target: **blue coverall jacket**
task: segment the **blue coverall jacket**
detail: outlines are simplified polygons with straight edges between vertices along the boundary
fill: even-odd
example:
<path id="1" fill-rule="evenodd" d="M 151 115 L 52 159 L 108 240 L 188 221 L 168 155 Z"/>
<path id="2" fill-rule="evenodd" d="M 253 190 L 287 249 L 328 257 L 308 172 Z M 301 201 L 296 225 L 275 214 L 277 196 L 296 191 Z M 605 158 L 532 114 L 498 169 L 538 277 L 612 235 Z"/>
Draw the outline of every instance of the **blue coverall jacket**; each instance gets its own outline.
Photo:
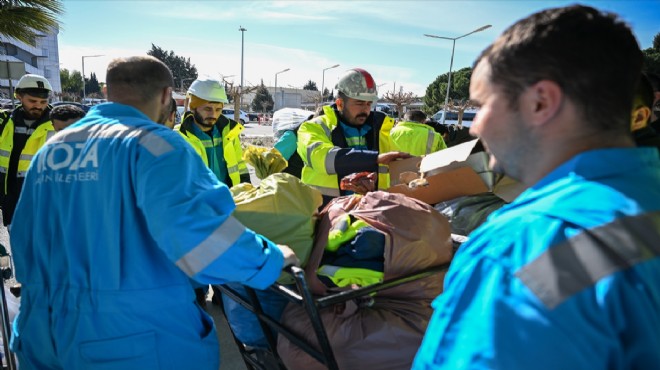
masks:
<path id="1" fill-rule="evenodd" d="M 17 353 L 22 369 L 219 369 L 218 343 L 213 321 L 195 302 L 190 278 L 207 285 L 236 281 L 262 289 L 273 283 L 281 272 L 283 260 L 280 250 L 268 240 L 241 225 L 232 215 L 235 206 L 227 187 L 216 179 L 192 148 L 179 134 L 153 122 L 133 107 L 114 103 L 94 107 L 84 119 L 57 134 L 36 155 L 29 170 L 11 228 L 11 242 L 18 281 L 22 283 L 22 304 L 13 329 L 12 349 Z"/>
<path id="2" fill-rule="evenodd" d="M 504 369 L 508 370 L 577 369 L 660 369 L 660 159 L 656 148 L 611 148 L 581 153 L 560 166 L 508 205 L 491 214 L 487 222 L 470 234 L 470 240 L 459 249 L 445 278 L 443 292 L 433 303 L 434 313 L 412 369 Z"/>

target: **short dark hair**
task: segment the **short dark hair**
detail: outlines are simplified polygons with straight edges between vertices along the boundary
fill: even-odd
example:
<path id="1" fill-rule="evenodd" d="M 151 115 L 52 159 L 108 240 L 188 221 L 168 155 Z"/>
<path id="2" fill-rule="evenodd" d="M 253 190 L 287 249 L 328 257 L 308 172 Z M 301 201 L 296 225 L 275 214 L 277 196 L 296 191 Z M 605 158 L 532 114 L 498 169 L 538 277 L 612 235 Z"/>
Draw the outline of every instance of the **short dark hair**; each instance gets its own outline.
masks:
<path id="1" fill-rule="evenodd" d="M 86 113 L 84 110 L 77 106 L 70 104 L 61 104 L 63 105 L 58 105 L 52 108 L 50 112 L 50 120 L 57 119 L 57 120 L 66 121 L 70 119 L 83 118 Z"/>
<path id="2" fill-rule="evenodd" d="M 43 99 L 48 99 L 50 95 L 50 90 L 38 88 L 17 88 L 16 90 L 15 88 L 15 93 L 21 96 L 25 94 L 38 98 Z"/>
<path id="3" fill-rule="evenodd" d="M 406 121 L 411 121 L 415 122 L 424 123 L 427 117 L 425 113 L 420 110 L 408 110 L 404 115 L 403 119 Z"/>
<path id="4" fill-rule="evenodd" d="M 640 76 L 635 93 L 633 104 L 633 110 L 645 106 L 652 110 L 654 99 L 654 92 L 651 84 L 646 74 L 642 73 Z"/>
<path id="5" fill-rule="evenodd" d="M 108 100 L 113 101 L 135 101 L 143 103 L 152 99 L 160 93 L 163 88 L 174 86 L 172 74 L 168 67 L 161 61 L 156 58 L 149 56 L 135 56 L 126 58 L 118 58 L 111 61 L 107 68 L 106 81 Z"/>
<path id="6" fill-rule="evenodd" d="M 433 128 L 435 132 L 436 132 L 442 135 L 447 134 L 449 134 L 449 129 L 447 125 L 444 125 L 430 118 L 428 118 L 423 122 L 427 125 Z"/>
<path id="7" fill-rule="evenodd" d="M 601 12 L 591 7 L 576 5 L 566 7 L 543 10 L 517 22 L 511 26 L 490 46 L 479 56 L 475 64 L 486 62 L 491 66 L 490 81 L 502 87 L 512 109 L 517 109 L 517 99 L 526 88 L 542 80 L 550 80 L 558 84 L 566 96 L 576 102 L 582 119 L 590 125 L 591 129 L 629 131 L 631 106 L 637 81 L 641 72 L 643 56 L 635 37 L 628 26 L 617 18 L 615 14 Z"/>

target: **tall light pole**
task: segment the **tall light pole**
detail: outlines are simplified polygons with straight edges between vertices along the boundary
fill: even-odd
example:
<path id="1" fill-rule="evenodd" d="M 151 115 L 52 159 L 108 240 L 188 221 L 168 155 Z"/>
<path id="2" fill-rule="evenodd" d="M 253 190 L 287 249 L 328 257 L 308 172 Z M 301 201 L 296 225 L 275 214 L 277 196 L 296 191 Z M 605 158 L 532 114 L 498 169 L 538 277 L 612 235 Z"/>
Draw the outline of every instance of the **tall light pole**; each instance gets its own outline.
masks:
<path id="1" fill-rule="evenodd" d="M 323 69 L 322 81 L 321 92 L 321 106 L 323 105 L 324 91 L 324 78 L 325 72 L 326 70 L 335 68 L 339 66 L 339 64 L 335 64 L 335 65 Z"/>
<path id="2" fill-rule="evenodd" d="M 239 94 L 239 100 L 242 94 L 243 83 L 243 79 L 244 73 L 243 75 L 244 67 L 244 32 L 248 30 L 247 29 L 241 26 L 239 26 L 239 30 L 241 33 L 241 76 Z M 240 107 L 240 103 L 239 101 L 239 105 Z"/>
<path id="3" fill-rule="evenodd" d="M 427 34 L 424 34 L 424 36 L 434 38 L 444 39 L 453 41 L 452 50 L 448 80 L 446 96 L 443 111 L 444 111 L 441 124 L 444 124 L 446 119 L 447 113 L 448 101 L 451 83 L 451 75 L 453 63 L 455 44 L 456 40 L 463 38 L 474 33 L 479 32 L 491 27 L 491 25 L 485 25 L 475 30 L 461 36 L 455 38 L 445 37 Z"/>
<path id="4" fill-rule="evenodd" d="M 278 74 L 286 72 L 290 70 L 290 68 L 286 68 L 288 69 L 285 69 L 276 73 L 275 76 L 275 89 L 274 89 L 276 97 L 277 97 L 277 76 Z M 276 110 L 275 108 L 277 107 L 276 102 L 277 104 L 277 99 L 275 99 L 274 105 L 274 109 L 272 110 Z"/>
<path id="5" fill-rule="evenodd" d="M 87 56 L 82 56 L 82 73 L 83 87 L 83 91 L 82 104 L 84 104 L 86 96 L 86 92 L 85 75 L 85 67 L 84 69 L 85 62 L 85 58 L 100 57 L 105 55 L 89 55 Z"/>

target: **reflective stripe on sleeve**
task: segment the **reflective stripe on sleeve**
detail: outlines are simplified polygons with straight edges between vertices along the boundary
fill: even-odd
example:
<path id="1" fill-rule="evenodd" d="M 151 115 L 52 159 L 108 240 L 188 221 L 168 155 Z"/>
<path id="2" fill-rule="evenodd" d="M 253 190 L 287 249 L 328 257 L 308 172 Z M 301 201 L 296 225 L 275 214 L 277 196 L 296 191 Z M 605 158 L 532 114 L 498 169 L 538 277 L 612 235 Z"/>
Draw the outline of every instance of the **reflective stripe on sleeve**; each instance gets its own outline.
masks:
<path id="1" fill-rule="evenodd" d="M 0 156 L 3 157 L 9 157 L 10 155 L 10 151 L 4 150 L 0 150 Z"/>
<path id="2" fill-rule="evenodd" d="M 165 154 L 173 150 L 173 146 L 160 136 L 152 132 L 148 132 L 142 136 L 139 141 L 139 144 L 146 148 L 151 154 L 157 157 L 163 154 Z"/>
<path id="3" fill-rule="evenodd" d="M 198 245 L 192 249 L 178 260 L 176 261 L 176 265 L 187 275 L 191 277 L 202 271 L 209 265 L 219 257 L 237 241 L 246 229 L 241 223 L 232 216 L 230 216 L 208 237 Z"/>
<path id="4" fill-rule="evenodd" d="M 325 165 L 326 173 L 329 174 L 336 174 L 335 161 L 335 159 L 338 153 L 341 149 L 336 147 L 328 151 L 325 160 Z"/>
<path id="5" fill-rule="evenodd" d="M 337 188 L 331 188 L 308 184 L 309 185 L 316 189 L 320 191 L 322 195 L 333 197 L 338 197 L 342 194 L 340 194 L 340 190 Z"/>
<path id="6" fill-rule="evenodd" d="M 239 167 L 238 165 L 234 165 L 234 166 L 227 167 L 227 170 L 229 174 L 234 173 L 239 171 Z"/>
<path id="7" fill-rule="evenodd" d="M 313 168 L 312 161 L 312 151 L 322 144 L 322 142 L 315 142 L 308 146 L 307 151 L 307 165 L 311 168 Z"/>
<path id="8" fill-rule="evenodd" d="M 378 168 L 378 173 L 386 174 L 389 173 L 389 167 L 385 165 L 379 165 Z"/>
<path id="9" fill-rule="evenodd" d="M 551 310 L 574 295 L 594 285 L 601 279 L 645 261 L 660 256 L 660 211 L 640 215 L 623 217 L 603 226 L 588 230 L 549 249 L 534 260 L 517 271 L 515 275 Z"/>

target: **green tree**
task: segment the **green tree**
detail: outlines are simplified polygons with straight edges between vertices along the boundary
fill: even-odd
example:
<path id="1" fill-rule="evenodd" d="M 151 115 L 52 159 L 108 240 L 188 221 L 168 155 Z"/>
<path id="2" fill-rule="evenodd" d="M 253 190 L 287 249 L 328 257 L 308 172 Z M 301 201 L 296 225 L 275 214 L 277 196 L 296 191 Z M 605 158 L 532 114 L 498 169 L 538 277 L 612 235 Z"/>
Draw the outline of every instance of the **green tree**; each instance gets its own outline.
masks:
<path id="1" fill-rule="evenodd" d="M 59 27 L 58 16 L 62 14 L 64 10 L 63 2 L 57 0 L 2 0 L 0 3 L 0 35 L 13 38 L 35 47 L 36 37 L 41 33 L 48 33 L 51 29 Z"/>
<path id="2" fill-rule="evenodd" d="M 425 109 L 427 114 L 433 114 L 444 107 L 444 105 L 447 89 L 448 73 L 438 76 L 433 83 L 432 83 L 427 87 L 424 99 Z M 469 99 L 469 85 L 472 71 L 472 67 L 466 67 L 454 72 L 453 70 L 452 75 L 451 88 L 449 94 L 449 101 L 465 101 Z"/>
<path id="3" fill-rule="evenodd" d="M 79 98 L 83 88 L 82 76 L 80 72 L 75 70 L 70 72 L 68 69 L 60 69 L 60 76 L 62 91 L 64 93 L 68 93 L 70 97 L 74 96 L 77 98 Z"/>
<path id="4" fill-rule="evenodd" d="M 85 90 L 87 94 L 100 93 L 101 91 L 101 87 L 99 83 L 95 74 L 96 73 L 91 73 L 90 77 L 89 79 L 85 78 Z"/>
<path id="5" fill-rule="evenodd" d="M 647 49 L 643 50 L 644 60 L 644 70 L 648 73 L 652 73 L 660 76 L 660 33 L 655 35 L 653 42 L 653 46 Z"/>
<path id="6" fill-rule="evenodd" d="M 316 83 L 310 79 L 303 87 L 303 90 L 318 91 L 318 89 Z"/>
<path id="7" fill-rule="evenodd" d="M 253 111 L 265 113 L 273 109 L 274 105 L 273 99 L 271 95 L 265 86 L 262 79 L 260 86 L 256 89 L 255 94 L 251 107 Z"/>
<path id="8" fill-rule="evenodd" d="M 152 43 L 152 48 L 146 53 L 160 60 L 168 66 L 172 72 L 176 86 L 184 90 L 188 88 L 193 81 L 199 76 L 195 65 L 190 63 L 190 58 L 186 58 L 177 55 L 172 51 L 167 51 L 153 44 Z"/>

